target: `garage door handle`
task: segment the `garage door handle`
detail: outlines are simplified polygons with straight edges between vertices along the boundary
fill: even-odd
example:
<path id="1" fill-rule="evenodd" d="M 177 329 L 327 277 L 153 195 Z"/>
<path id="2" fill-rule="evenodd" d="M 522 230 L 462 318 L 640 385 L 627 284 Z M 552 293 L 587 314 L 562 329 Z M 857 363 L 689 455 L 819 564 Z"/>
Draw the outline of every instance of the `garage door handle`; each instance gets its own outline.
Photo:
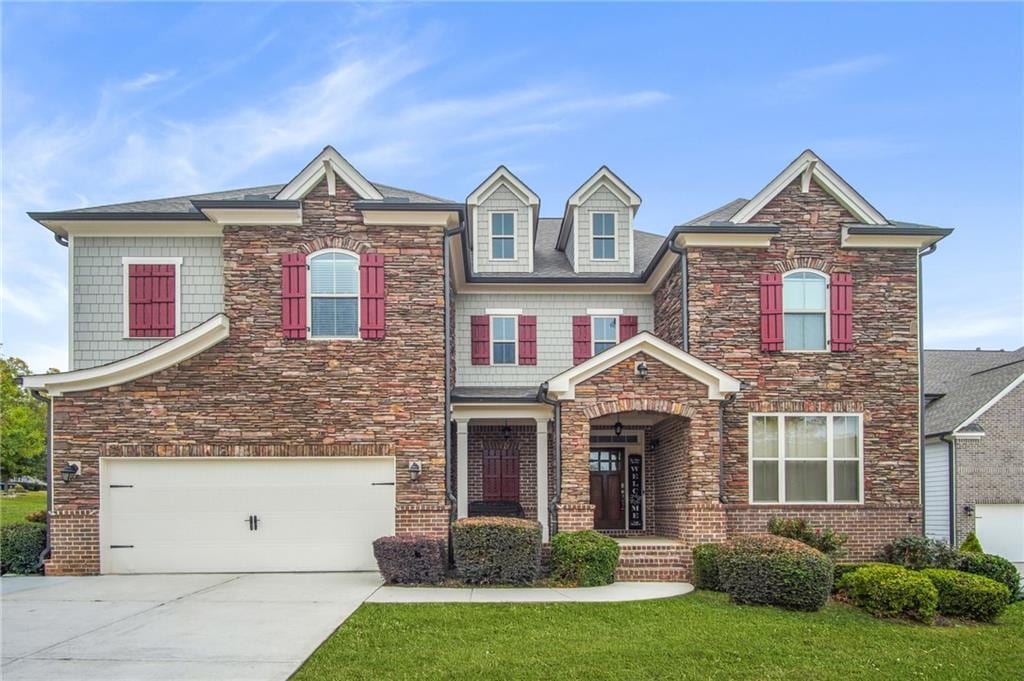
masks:
<path id="1" fill-rule="evenodd" d="M 250 531 L 257 531 L 259 524 L 259 517 L 255 515 L 251 515 L 244 521 L 248 523 Z"/>
<path id="2" fill-rule="evenodd" d="M 396 482 L 374 482 L 370 484 L 373 486 L 394 486 Z"/>

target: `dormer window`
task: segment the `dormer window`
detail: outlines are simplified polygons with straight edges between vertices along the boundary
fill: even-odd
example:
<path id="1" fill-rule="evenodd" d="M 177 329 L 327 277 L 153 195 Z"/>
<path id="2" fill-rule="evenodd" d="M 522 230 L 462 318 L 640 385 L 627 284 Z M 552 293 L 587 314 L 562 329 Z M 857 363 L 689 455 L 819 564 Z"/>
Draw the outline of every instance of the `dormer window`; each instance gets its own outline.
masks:
<path id="1" fill-rule="evenodd" d="M 515 260 L 515 213 L 491 213 L 491 260 Z"/>
<path id="2" fill-rule="evenodd" d="M 592 236 L 593 247 L 592 258 L 596 260 L 615 260 L 616 258 L 615 213 L 593 213 Z"/>

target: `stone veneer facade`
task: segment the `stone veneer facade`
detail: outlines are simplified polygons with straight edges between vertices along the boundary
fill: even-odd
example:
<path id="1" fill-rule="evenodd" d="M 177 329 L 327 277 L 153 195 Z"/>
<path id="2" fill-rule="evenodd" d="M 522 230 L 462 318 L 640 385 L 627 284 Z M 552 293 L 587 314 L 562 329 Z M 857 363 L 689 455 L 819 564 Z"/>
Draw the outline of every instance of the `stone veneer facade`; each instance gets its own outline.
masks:
<path id="1" fill-rule="evenodd" d="M 398 471 L 416 459 L 425 465 L 419 482 L 397 475 L 396 531 L 446 537 L 449 512 L 444 493 L 444 380 L 442 227 L 367 227 L 353 204 L 357 196 L 341 182 L 332 198 L 323 182 L 302 201 L 302 226 L 225 227 L 223 238 L 225 312 L 231 323 L 230 336 L 213 348 L 172 368 L 123 385 L 66 395 L 53 400 L 53 474 L 56 480 L 67 461 L 81 461 L 81 475 L 69 485 L 58 484 L 53 487 L 52 553 L 46 569 L 49 574 L 87 574 L 99 572 L 99 457 L 117 456 L 395 456 Z M 281 253 L 300 251 L 310 253 L 325 247 L 375 251 L 385 256 L 387 321 L 387 338 L 377 341 L 319 341 L 283 340 L 281 332 Z"/>

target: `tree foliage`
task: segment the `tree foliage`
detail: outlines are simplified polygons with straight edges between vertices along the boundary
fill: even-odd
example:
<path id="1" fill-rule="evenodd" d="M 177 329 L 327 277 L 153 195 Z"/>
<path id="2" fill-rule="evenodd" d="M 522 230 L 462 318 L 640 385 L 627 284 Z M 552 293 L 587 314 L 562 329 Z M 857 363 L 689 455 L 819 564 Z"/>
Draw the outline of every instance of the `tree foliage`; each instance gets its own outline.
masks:
<path id="1" fill-rule="evenodd" d="M 27 364 L 21 359 L 14 357 L 1 357 L 0 362 L 0 477 L 4 480 L 25 475 L 41 478 L 45 478 L 46 404 L 33 397 L 17 383 L 17 378 L 30 373 Z"/>

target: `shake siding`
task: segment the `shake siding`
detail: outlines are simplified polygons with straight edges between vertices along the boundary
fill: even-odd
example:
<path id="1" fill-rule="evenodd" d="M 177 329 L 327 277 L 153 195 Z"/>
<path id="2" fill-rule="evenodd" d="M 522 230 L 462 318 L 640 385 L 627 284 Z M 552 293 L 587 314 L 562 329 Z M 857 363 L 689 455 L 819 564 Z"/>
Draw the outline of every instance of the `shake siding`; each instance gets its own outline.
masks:
<path id="1" fill-rule="evenodd" d="M 75 237 L 72 290 L 74 310 L 73 369 L 81 369 L 111 362 L 137 353 L 166 340 L 162 338 L 144 339 L 124 339 L 123 256 L 163 257 L 181 257 L 181 333 L 188 331 L 223 310 L 223 263 L 220 237 Z"/>
<path id="2" fill-rule="evenodd" d="M 587 315 L 587 308 L 605 308 L 622 309 L 624 315 L 637 315 L 639 331 L 653 331 L 653 301 L 650 295 L 557 294 L 480 295 L 460 295 L 456 297 L 456 359 L 458 386 L 534 386 L 573 366 L 572 347 L 572 316 Z M 471 364 L 470 329 L 472 315 L 485 315 L 488 308 L 522 309 L 522 314 L 537 316 L 537 364 L 530 366 L 481 366 Z"/>
<path id="3" fill-rule="evenodd" d="M 479 251 L 473 254 L 478 272 L 530 272 L 529 258 L 532 245 L 528 206 L 506 187 L 502 186 L 497 189 L 475 209 L 476 233 L 476 247 Z M 490 215 L 494 212 L 516 212 L 516 260 L 491 260 L 491 230 Z"/>
<path id="4" fill-rule="evenodd" d="M 606 187 L 601 187 L 585 202 L 580 205 L 578 212 L 578 223 L 573 227 L 579 232 L 578 245 L 579 272 L 617 272 L 628 273 L 633 271 L 633 264 L 629 256 L 631 223 L 629 207 Z M 615 213 L 617 259 L 613 261 L 607 260 L 592 260 L 592 215 L 594 213 Z"/>

